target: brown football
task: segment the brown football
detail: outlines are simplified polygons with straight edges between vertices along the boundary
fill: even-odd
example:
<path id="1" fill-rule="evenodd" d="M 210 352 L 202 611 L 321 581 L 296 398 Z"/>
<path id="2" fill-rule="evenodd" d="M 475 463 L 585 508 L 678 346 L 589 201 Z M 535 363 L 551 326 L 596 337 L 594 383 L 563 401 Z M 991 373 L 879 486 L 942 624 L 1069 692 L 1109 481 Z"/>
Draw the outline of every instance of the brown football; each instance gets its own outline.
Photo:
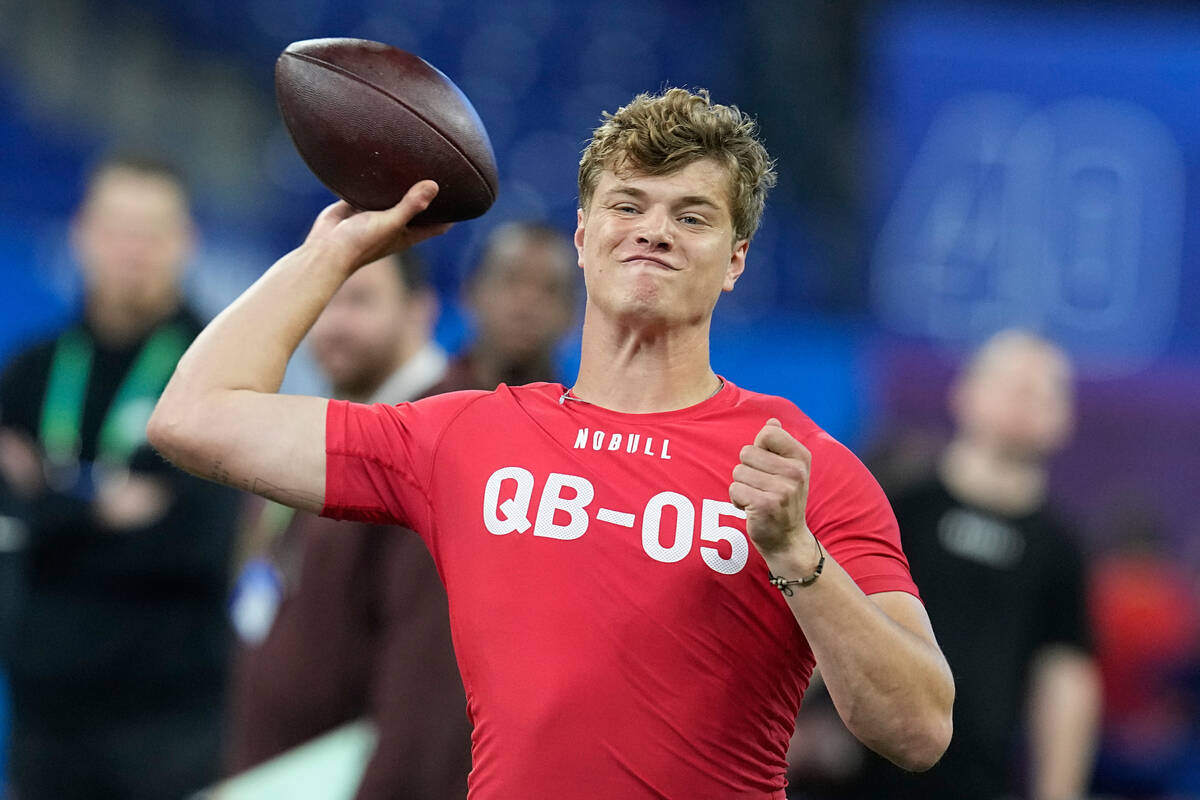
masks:
<path id="1" fill-rule="evenodd" d="M 313 173 L 337 195 L 363 211 L 393 207 L 411 186 L 422 179 L 434 179 L 441 188 L 433 203 L 417 219 L 424 222 L 452 222 L 481 216 L 494 202 L 499 185 L 492 146 L 483 124 L 467 97 L 441 72 L 418 56 L 378 42 L 347 38 L 326 38 L 294 42 L 277 59 L 275 74 L 276 95 L 282 118 L 298 151 Z"/>

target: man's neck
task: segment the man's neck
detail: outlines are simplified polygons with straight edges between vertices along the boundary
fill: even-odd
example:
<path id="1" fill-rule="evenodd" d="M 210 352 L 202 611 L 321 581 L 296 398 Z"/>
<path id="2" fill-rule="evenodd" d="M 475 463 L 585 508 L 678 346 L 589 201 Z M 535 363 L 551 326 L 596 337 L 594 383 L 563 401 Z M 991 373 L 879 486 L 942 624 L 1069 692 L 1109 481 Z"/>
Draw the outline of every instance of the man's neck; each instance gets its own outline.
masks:
<path id="1" fill-rule="evenodd" d="M 1011 458 L 970 441 L 959 438 L 951 442 L 940 460 L 939 472 L 948 489 L 959 499 L 984 509 L 1012 516 L 1018 516 L 1031 512 L 1043 504 L 1047 493 L 1048 471 L 1043 461 Z"/>
<path id="2" fill-rule="evenodd" d="M 127 346 L 143 338 L 161 322 L 175 312 L 178 308 L 178 300 L 151 311 L 137 306 L 117 303 L 99 302 L 92 300 L 85 305 L 85 316 L 89 326 L 101 344 L 111 348 L 119 348 Z"/>
<path id="3" fill-rule="evenodd" d="M 579 375 L 572 392 L 579 398 L 607 409 L 628 413 L 646 413 L 677 410 L 698 404 L 715 394 L 722 384 L 709 363 L 708 326 L 656 330 L 607 328 L 584 324 Z"/>

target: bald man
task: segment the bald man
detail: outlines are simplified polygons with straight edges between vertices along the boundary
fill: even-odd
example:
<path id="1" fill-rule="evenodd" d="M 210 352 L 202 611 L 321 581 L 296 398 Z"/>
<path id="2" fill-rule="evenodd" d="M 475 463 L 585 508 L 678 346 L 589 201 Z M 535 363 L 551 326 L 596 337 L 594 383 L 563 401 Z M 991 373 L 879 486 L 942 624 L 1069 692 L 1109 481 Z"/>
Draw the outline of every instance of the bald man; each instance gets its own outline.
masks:
<path id="1" fill-rule="evenodd" d="M 1010 796 L 1057 800 L 1085 796 L 1091 769 L 1099 712 L 1099 682 L 1093 661 L 1085 607 L 1083 558 L 1079 546 L 1048 505 L 1048 464 L 1070 437 L 1074 418 L 1071 366 L 1065 354 L 1051 342 L 1022 331 L 1010 330 L 997 334 L 979 349 L 950 389 L 949 405 L 957 430 L 940 458 L 936 475 L 893 499 L 905 551 L 957 684 L 953 740 L 941 763 L 922 775 L 901 774 L 883 763 L 871 763 L 869 797 L 990 800 Z M 1029 751 L 1025 759 L 1013 758 L 1022 723 L 1027 722 Z M 1020 761 L 1029 765 L 1023 781 L 1014 767 Z"/>

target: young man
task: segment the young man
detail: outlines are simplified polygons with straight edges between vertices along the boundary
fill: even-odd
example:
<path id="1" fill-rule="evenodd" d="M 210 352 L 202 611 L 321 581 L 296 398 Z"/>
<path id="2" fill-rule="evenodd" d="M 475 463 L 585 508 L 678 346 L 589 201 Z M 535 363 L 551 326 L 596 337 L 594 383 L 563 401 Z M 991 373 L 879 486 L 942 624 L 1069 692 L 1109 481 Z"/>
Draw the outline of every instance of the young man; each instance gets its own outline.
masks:
<path id="1" fill-rule="evenodd" d="M 27 594 L 19 604 L 7 666 L 13 698 L 12 776 L 21 798 L 183 797 L 216 777 L 227 642 L 225 603 L 235 507 L 233 494 L 166 466 L 145 441 L 145 422 L 178 359 L 202 325 L 181 301 L 180 282 L 193 242 L 192 220 L 183 183 L 171 166 L 141 156 L 108 159 L 93 172 L 72 228 L 72 242 L 85 280 L 82 316 L 53 338 L 33 345 L 18 355 L 0 376 L 0 475 L 23 497 L 28 514 Z"/>
<path id="2" fill-rule="evenodd" d="M 474 734 L 471 797 L 678 797 L 783 798 L 786 745 L 815 658 L 849 727 L 865 742 L 911 770 L 935 763 L 949 741 L 953 684 L 907 570 L 893 517 L 881 492 L 860 463 L 788 402 L 740 389 L 712 373 L 707 337 L 715 302 L 740 276 L 773 174 L 752 122 L 734 108 L 711 104 L 706 94 L 673 89 L 660 96 L 640 96 L 600 125 L 582 159 L 576 246 L 587 289 L 580 372 L 573 388 L 545 383 L 445 395 L 394 408 L 275 395 L 290 354 L 343 280 L 360 265 L 440 231 L 406 226 L 437 191 L 433 182 L 420 182 L 389 212 L 355 213 L 341 202 L 323 211 L 304 245 L 284 258 L 215 321 L 182 361 L 150 424 L 151 439 L 169 458 L 199 474 L 329 516 L 407 523 L 425 537 L 444 580 Z"/>

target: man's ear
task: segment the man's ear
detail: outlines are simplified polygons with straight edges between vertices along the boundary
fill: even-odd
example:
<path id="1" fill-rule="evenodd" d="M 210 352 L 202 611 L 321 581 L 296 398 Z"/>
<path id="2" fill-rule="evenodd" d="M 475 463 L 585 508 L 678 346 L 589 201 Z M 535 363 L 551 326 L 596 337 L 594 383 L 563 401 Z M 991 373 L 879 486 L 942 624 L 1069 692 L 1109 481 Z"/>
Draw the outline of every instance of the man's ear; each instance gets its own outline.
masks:
<path id="1" fill-rule="evenodd" d="M 722 289 L 726 292 L 732 291 L 736 282 L 744 271 L 749 245 L 749 240 L 740 240 L 735 245 L 726 272 Z"/>
<path id="2" fill-rule="evenodd" d="M 574 242 L 577 252 L 577 264 L 581 269 L 583 265 L 584 229 L 584 224 L 586 217 L 584 210 L 580 207 L 577 211 L 577 227 L 574 236 Z"/>

